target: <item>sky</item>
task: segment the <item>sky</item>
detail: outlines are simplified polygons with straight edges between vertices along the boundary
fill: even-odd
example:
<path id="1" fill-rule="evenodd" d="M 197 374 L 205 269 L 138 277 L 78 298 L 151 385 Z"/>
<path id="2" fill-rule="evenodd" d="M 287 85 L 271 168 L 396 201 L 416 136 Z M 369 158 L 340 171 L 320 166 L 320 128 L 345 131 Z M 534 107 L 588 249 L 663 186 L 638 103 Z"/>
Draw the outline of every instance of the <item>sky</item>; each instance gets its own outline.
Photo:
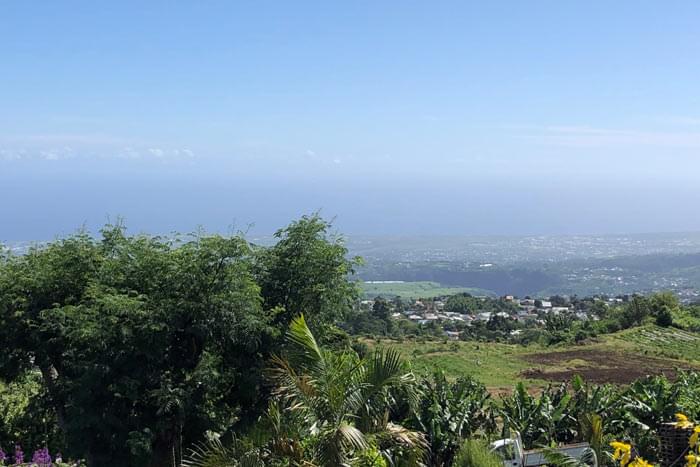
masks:
<path id="1" fill-rule="evenodd" d="M 158 233 L 190 230 L 272 232 L 300 215 L 319 210 L 347 234 L 548 234 L 700 231 L 700 1 L 348 1 L 137 1 L 103 2 L 66 0 L 59 2 L 0 2 L 0 241 L 46 239 L 123 217 L 131 230 Z"/>

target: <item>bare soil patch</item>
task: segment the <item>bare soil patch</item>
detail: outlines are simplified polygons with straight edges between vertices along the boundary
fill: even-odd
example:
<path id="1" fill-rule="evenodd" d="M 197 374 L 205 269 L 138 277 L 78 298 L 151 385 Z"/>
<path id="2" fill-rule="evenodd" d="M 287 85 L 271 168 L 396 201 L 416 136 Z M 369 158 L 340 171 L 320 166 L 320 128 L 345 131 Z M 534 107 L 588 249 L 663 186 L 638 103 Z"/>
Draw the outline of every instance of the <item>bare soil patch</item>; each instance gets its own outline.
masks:
<path id="1" fill-rule="evenodd" d="M 649 375 L 657 375 L 662 374 L 672 379 L 676 377 L 678 369 L 698 369 L 694 364 L 633 353 L 623 353 L 601 349 L 577 349 L 568 351 L 542 353 L 523 355 L 521 359 L 538 366 L 522 371 L 522 376 L 533 379 L 539 379 L 558 382 L 570 380 L 574 375 L 579 375 L 589 382 L 600 383 L 627 384 L 637 379 Z"/>

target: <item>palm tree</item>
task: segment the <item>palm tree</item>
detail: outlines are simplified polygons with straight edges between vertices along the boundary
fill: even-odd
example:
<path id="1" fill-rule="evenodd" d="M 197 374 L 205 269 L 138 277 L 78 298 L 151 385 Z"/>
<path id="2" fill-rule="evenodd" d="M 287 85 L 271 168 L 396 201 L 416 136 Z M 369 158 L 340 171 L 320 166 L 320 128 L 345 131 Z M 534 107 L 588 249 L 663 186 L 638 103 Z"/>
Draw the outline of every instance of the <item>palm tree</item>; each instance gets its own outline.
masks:
<path id="1" fill-rule="evenodd" d="M 225 445 L 218 437 L 212 436 L 205 441 L 191 448 L 186 458 L 182 463 L 182 467 L 263 467 L 266 465 L 264 461 L 264 454 L 258 449 L 252 449 L 238 438 L 234 437 L 232 443 Z"/>
<path id="2" fill-rule="evenodd" d="M 357 456 L 371 448 L 378 450 L 383 457 L 392 462 L 399 459 L 405 464 L 421 465 L 427 446 L 424 434 L 407 429 L 391 421 L 392 411 L 396 404 L 396 395 L 399 391 L 412 397 L 412 392 L 405 389 L 413 387 L 415 379 L 407 365 L 395 350 L 375 350 L 367 359 L 361 359 L 353 352 L 332 352 L 319 347 L 302 314 L 291 322 L 287 336 L 287 348 L 283 357 L 274 357 L 270 375 L 276 386 L 274 393 L 286 411 L 299 415 L 310 438 L 310 456 L 315 464 L 321 466 L 348 466 Z"/>

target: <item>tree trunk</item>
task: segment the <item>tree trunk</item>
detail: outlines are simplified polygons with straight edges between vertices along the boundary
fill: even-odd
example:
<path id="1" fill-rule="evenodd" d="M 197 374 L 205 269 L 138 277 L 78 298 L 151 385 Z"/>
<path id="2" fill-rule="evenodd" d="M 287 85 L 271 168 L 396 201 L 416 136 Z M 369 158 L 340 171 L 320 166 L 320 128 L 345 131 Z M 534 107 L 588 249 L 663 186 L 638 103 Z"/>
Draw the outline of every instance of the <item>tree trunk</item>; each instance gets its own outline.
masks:
<path id="1" fill-rule="evenodd" d="M 179 443 L 179 431 L 173 427 L 174 428 L 160 433 L 156 439 L 153 446 L 153 454 L 148 467 L 180 467 L 181 463 L 181 455 Z"/>
<path id="2" fill-rule="evenodd" d="M 39 365 L 40 370 L 51 400 L 57 415 L 57 421 L 60 429 L 66 434 L 66 421 L 65 410 L 63 402 L 59 395 L 56 383 L 59 375 L 54 366 L 49 364 L 50 365 Z"/>

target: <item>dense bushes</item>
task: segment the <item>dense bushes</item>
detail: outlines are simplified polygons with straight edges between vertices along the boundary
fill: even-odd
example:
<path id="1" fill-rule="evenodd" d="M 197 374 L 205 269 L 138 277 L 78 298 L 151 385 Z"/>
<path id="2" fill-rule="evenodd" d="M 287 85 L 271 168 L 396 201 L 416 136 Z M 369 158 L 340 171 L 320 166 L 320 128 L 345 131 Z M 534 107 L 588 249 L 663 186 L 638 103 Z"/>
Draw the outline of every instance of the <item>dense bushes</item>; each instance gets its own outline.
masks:
<path id="1" fill-rule="evenodd" d="M 267 407 L 268 390 L 262 374 L 273 352 L 280 350 L 282 337 L 291 318 L 304 310 L 318 335 L 329 342 L 347 339 L 347 335 L 335 333 L 332 323 L 349 309 L 355 298 L 354 284 L 347 279 L 355 263 L 347 260 L 342 240 L 328 235 L 329 224 L 314 216 L 303 218 L 277 233 L 278 243 L 270 248 L 254 247 L 239 236 L 226 237 L 197 234 L 185 237 L 126 236 L 123 226 L 107 226 L 98 240 L 83 232 L 44 246 L 36 246 L 23 256 L 0 255 L 0 380 L 26 389 L 26 400 L 0 403 L 13 405 L 9 412 L 23 406 L 22 413 L 11 415 L 11 432 L 3 432 L 2 445 L 40 440 L 72 457 L 85 457 L 91 465 L 170 466 L 187 446 L 200 439 L 206 430 L 224 433 L 252 424 Z M 25 382 L 40 379 L 40 386 L 35 390 Z"/>
<path id="2" fill-rule="evenodd" d="M 430 443 L 430 451 L 431 465 L 450 465 L 455 454 L 463 439 L 482 434 L 493 434 L 496 430 L 495 413 L 492 409 L 491 398 L 484 385 L 469 377 L 463 377 L 450 382 L 442 371 L 437 371 L 429 377 L 421 378 L 417 384 L 417 391 L 420 397 L 409 416 L 409 426 L 424 432 L 427 436 Z"/>
<path id="3" fill-rule="evenodd" d="M 678 411 L 695 419 L 700 418 L 700 373 L 680 373 L 675 382 L 659 376 L 640 379 L 626 389 L 609 385 L 593 386 L 576 377 L 569 384 L 553 385 L 535 393 L 518 384 L 512 394 L 493 399 L 484 386 L 469 377 L 451 381 L 439 372 L 426 377 L 415 377 L 406 363 L 390 352 L 375 348 L 362 359 L 347 352 L 330 353 L 314 344 L 313 336 L 300 320 L 293 324 L 289 357 L 275 360 L 273 410 L 250 434 L 246 456 L 263 456 L 264 465 L 283 465 L 287 460 L 321 466 L 350 465 L 361 467 L 371 465 L 419 465 L 423 461 L 432 466 L 488 465 L 492 460 L 483 447 L 491 440 L 520 433 L 525 449 L 582 441 L 589 442 L 597 458 L 604 462 L 611 450 L 609 443 L 616 438 L 629 441 L 637 453 L 647 459 L 658 458 L 658 431 L 663 423 L 674 420 Z"/>

